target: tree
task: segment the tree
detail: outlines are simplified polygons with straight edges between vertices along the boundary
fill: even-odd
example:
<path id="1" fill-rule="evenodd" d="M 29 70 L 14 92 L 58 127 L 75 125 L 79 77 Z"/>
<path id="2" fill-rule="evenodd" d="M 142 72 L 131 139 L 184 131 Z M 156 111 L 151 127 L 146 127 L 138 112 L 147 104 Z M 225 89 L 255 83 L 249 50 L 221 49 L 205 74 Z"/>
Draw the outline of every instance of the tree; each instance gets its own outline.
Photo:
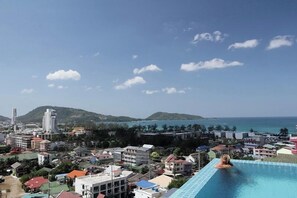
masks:
<path id="1" fill-rule="evenodd" d="M 181 154 L 181 148 L 177 147 L 173 152 L 174 155 L 176 156 L 180 156 Z"/>
<path id="2" fill-rule="evenodd" d="M 232 132 L 233 130 L 234 132 L 237 130 L 236 126 L 233 126 L 232 128 Z"/>
<path id="3" fill-rule="evenodd" d="M 288 129 L 286 128 L 281 128 L 279 134 L 280 138 L 286 138 L 288 135 Z"/>
<path id="4" fill-rule="evenodd" d="M 166 124 L 164 124 L 163 126 L 162 124 L 163 131 L 166 132 L 168 128 Z"/>
<path id="5" fill-rule="evenodd" d="M 151 156 L 152 160 L 156 160 L 160 159 L 160 157 L 159 153 L 155 151 L 156 152 L 152 152 L 150 156 Z"/>
<path id="6" fill-rule="evenodd" d="M 168 186 L 169 189 L 174 188 L 179 188 L 188 181 L 186 178 L 180 178 L 172 180 Z"/>

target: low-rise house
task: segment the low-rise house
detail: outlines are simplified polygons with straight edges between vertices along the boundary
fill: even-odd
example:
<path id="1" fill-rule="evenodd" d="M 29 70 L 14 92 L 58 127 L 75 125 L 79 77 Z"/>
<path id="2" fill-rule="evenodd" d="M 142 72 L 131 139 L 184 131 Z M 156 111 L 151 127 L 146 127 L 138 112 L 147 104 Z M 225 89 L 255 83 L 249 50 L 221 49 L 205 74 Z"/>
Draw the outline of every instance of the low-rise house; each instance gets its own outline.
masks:
<path id="1" fill-rule="evenodd" d="M 281 155 L 279 154 L 286 155 L 293 155 L 292 150 L 292 148 L 290 147 L 286 147 L 282 148 L 278 150 L 277 151 L 277 155 Z"/>
<path id="2" fill-rule="evenodd" d="M 26 173 L 26 171 L 22 168 L 22 164 L 18 162 L 15 162 L 15 163 L 11 165 L 12 171 L 13 171 L 13 175 L 16 175 L 14 176 L 19 177 Z"/>
<path id="3" fill-rule="evenodd" d="M 82 196 L 77 193 L 73 192 L 71 192 L 63 191 L 59 193 L 56 197 L 57 198 L 82 198 Z"/>
<path id="4" fill-rule="evenodd" d="M 43 140 L 42 138 L 37 137 L 33 137 L 31 141 L 31 149 L 34 150 L 40 150 L 40 142 L 44 141 Z"/>
<path id="5" fill-rule="evenodd" d="M 73 150 L 75 155 L 80 157 L 84 157 L 90 155 L 91 153 L 87 148 L 83 147 L 79 147 L 81 146 L 78 147 Z"/>
<path id="6" fill-rule="evenodd" d="M 74 179 L 78 177 L 85 176 L 87 173 L 87 171 L 75 170 L 71 171 L 71 172 L 67 174 L 67 177 L 73 180 L 76 180 Z"/>
<path id="7" fill-rule="evenodd" d="M 46 151 L 50 150 L 50 147 L 51 141 L 47 140 L 44 140 L 40 142 L 40 151 Z"/>
<path id="8" fill-rule="evenodd" d="M 148 181 L 156 184 L 158 185 L 158 186 L 164 189 L 167 189 L 169 184 L 172 182 L 173 178 L 165 175 L 162 175 L 158 176 Z"/>
<path id="9" fill-rule="evenodd" d="M 44 184 L 49 182 L 49 180 L 42 177 L 35 177 L 31 179 L 24 183 L 25 186 L 29 189 L 30 189 L 31 192 L 35 192 L 39 190 L 43 184 Z"/>
<path id="10" fill-rule="evenodd" d="M 179 159 L 172 154 L 168 156 L 165 161 L 165 165 L 164 174 L 167 175 L 185 174 L 191 174 L 192 170 L 192 163 L 185 161 L 187 160 Z"/>
<path id="11" fill-rule="evenodd" d="M 157 184 L 148 181 L 142 180 L 136 183 L 137 188 L 134 189 L 133 192 L 135 194 L 135 198 L 158 198 L 162 196 L 168 190 L 165 190 L 161 188 L 159 188 Z"/>

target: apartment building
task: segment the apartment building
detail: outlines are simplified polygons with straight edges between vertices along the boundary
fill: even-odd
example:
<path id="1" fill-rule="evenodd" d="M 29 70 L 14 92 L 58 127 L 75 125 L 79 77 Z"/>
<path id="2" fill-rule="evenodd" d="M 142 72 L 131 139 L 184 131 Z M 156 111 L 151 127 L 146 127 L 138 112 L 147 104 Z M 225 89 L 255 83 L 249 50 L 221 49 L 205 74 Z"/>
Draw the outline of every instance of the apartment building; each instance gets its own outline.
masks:
<path id="1" fill-rule="evenodd" d="M 122 198 L 126 197 L 127 191 L 127 175 L 122 173 L 121 171 L 116 171 L 111 174 L 103 173 L 101 173 L 97 175 L 91 175 L 79 177 L 76 178 L 74 186 L 75 186 L 75 192 L 79 194 L 84 198 L 97 198 L 99 194 L 103 194 L 108 197 L 118 198 Z"/>
<path id="2" fill-rule="evenodd" d="M 122 162 L 123 160 L 124 164 L 128 164 L 133 166 L 143 164 L 148 164 L 149 160 L 150 148 L 140 147 L 132 146 L 128 146 L 124 148 L 123 157 Z"/>
<path id="3" fill-rule="evenodd" d="M 253 151 L 253 156 L 256 158 L 260 159 L 268 157 L 274 157 L 278 154 L 277 153 L 276 149 L 260 148 L 254 148 Z"/>

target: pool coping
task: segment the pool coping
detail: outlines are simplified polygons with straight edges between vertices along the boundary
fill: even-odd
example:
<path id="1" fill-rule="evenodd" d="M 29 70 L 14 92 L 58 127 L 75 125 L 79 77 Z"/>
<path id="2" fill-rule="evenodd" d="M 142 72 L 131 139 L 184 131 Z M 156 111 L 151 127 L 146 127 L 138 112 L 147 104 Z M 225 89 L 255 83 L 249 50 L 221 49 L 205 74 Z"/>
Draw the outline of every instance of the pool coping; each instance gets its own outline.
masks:
<path id="1" fill-rule="evenodd" d="M 214 168 L 214 166 L 220 161 L 217 157 L 211 161 L 202 169 L 194 176 L 180 188 L 172 195 L 171 194 L 170 198 L 182 198 L 180 197 L 187 198 L 193 198 L 197 196 L 197 195 L 201 190 L 218 170 L 218 169 Z M 297 167 L 297 164 L 278 162 L 268 162 L 249 160 L 234 160 L 234 159 L 230 161 L 237 163 L 236 162 L 247 164 L 259 165 L 268 166 L 266 165 L 275 166 L 276 166 Z"/>

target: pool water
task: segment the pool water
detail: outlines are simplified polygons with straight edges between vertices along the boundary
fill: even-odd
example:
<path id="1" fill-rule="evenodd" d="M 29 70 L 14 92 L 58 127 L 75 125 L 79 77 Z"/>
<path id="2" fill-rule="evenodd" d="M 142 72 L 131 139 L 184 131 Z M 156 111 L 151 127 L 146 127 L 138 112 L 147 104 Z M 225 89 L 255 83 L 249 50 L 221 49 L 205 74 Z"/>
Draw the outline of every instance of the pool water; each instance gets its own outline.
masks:
<path id="1" fill-rule="evenodd" d="M 170 197 L 209 198 L 215 197 L 226 198 L 259 198 L 274 197 L 297 198 L 297 165 L 284 163 L 261 162 L 237 160 L 232 160 L 234 167 L 230 169 L 219 169 L 214 168 L 214 165 L 219 162 L 219 159 L 214 159 L 204 168 Z"/>

